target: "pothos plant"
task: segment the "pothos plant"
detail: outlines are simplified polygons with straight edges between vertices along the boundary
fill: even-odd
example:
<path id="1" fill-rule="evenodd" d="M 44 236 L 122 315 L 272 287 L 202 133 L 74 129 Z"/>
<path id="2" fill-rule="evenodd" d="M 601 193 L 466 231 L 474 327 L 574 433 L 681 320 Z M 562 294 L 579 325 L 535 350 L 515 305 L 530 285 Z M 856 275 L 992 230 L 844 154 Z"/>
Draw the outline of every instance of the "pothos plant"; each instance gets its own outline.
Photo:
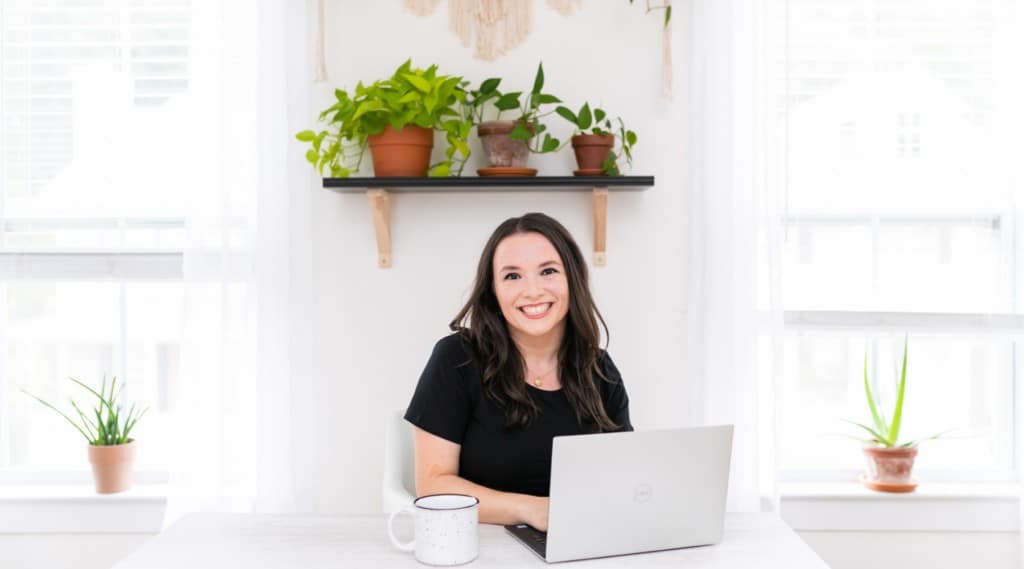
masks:
<path id="1" fill-rule="evenodd" d="M 551 136 L 541 119 L 551 114 L 553 111 L 544 112 L 544 106 L 562 102 L 559 98 L 552 94 L 543 92 L 545 79 L 542 63 L 539 63 L 531 91 L 527 94 L 520 91 L 503 93 L 498 88 L 501 82 L 501 78 L 489 78 L 483 81 L 478 89 L 470 90 L 466 98 L 464 117 L 473 124 L 483 123 L 487 104 L 491 103 L 496 110 L 495 120 L 500 120 L 502 113 L 513 112 L 516 125 L 508 137 L 525 142 L 532 153 L 546 153 L 558 151 L 562 145 L 558 139 Z"/>
<path id="2" fill-rule="evenodd" d="M 873 445 L 888 448 L 907 448 L 915 446 L 921 442 L 936 439 L 947 433 L 946 431 L 921 439 L 900 442 L 900 434 L 906 382 L 907 368 L 908 340 L 905 336 L 903 356 L 895 406 L 891 420 L 886 419 L 881 408 L 880 399 L 871 390 L 868 371 L 868 354 L 865 350 L 863 369 L 863 384 L 873 427 L 854 421 L 847 421 L 868 433 L 870 437 L 860 441 Z"/>
<path id="3" fill-rule="evenodd" d="M 470 153 L 468 138 L 473 124 L 460 113 L 466 102 L 465 80 L 458 76 L 438 75 L 436 64 L 424 69 L 412 67 L 411 60 L 407 60 L 387 79 L 379 80 L 369 85 L 359 82 L 352 93 L 339 89 L 335 90 L 335 102 L 319 114 L 319 121 L 327 125 L 322 131 L 305 130 L 296 134 L 296 139 L 311 144 L 305 156 L 321 175 L 328 171 L 332 177 L 346 177 L 359 169 L 368 146 L 368 136 L 382 133 L 387 125 L 399 131 L 409 124 L 444 132 L 448 143 L 444 160 L 430 166 L 427 174 L 434 176 L 460 175 Z"/>
<path id="4" fill-rule="evenodd" d="M 575 127 L 574 135 L 583 134 L 590 134 L 602 136 L 614 136 L 618 145 L 611 150 L 602 167 L 603 173 L 609 175 L 622 175 L 618 164 L 623 158 L 628 166 L 632 167 L 632 149 L 636 145 L 638 138 L 635 132 L 626 128 L 621 117 L 616 117 L 615 124 L 604 110 L 596 107 L 592 110 L 589 103 L 585 102 L 577 113 L 564 106 L 557 106 L 556 112 Z"/>

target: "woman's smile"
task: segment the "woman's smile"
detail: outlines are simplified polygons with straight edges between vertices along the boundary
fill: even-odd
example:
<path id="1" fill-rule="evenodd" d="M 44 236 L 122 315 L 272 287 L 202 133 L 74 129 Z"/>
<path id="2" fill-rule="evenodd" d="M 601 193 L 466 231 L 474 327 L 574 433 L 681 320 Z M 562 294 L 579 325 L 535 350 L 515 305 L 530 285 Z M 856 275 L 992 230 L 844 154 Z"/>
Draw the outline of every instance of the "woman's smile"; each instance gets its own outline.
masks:
<path id="1" fill-rule="evenodd" d="M 520 306 L 519 309 L 528 319 L 540 319 L 545 317 L 551 312 L 550 310 L 554 303 L 550 302 L 542 303 Z"/>

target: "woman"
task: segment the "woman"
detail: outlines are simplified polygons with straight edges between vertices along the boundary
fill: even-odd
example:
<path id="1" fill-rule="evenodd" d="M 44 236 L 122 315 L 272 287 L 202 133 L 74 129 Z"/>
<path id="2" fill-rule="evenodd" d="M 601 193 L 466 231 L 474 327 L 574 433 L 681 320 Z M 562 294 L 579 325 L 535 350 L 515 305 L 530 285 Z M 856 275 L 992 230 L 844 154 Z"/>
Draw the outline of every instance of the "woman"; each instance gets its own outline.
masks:
<path id="1" fill-rule="evenodd" d="M 632 429 L 628 411 L 628 399 L 619 373 L 608 354 L 600 349 L 598 321 L 608 330 L 590 294 L 586 264 L 579 248 L 563 225 L 545 214 L 531 213 L 504 221 L 491 236 L 482 252 L 471 297 L 449 326 L 454 333 L 436 343 L 404 418 L 415 425 L 416 475 L 417 494 L 460 493 L 478 497 L 480 522 L 500 524 L 525 523 L 546 532 L 552 439 L 556 436 Z"/>

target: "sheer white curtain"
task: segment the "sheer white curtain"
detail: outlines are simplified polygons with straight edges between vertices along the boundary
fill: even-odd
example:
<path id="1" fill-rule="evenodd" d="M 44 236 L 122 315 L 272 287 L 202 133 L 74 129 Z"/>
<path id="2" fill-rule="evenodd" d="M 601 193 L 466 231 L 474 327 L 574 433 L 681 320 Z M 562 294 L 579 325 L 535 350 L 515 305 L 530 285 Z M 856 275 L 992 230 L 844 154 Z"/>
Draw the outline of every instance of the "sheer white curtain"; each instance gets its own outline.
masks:
<path id="1" fill-rule="evenodd" d="M 691 142 L 694 177 L 690 185 L 688 321 L 692 413 L 701 424 L 735 424 L 728 509 L 757 511 L 777 508 L 774 395 L 782 359 L 778 210 L 773 186 L 768 184 L 761 140 L 764 120 L 759 83 L 761 31 L 758 0 L 694 0 L 690 4 Z"/>
<path id="2" fill-rule="evenodd" d="M 189 195 L 184 261 L 185 311 L 180 378 L 171 395 L 174 447 L 170 460 L 170 494 L 165 525 L 191 511 L 301 511 L 310 509 L 313 499 L 303 493 L 301 479 L 308 470 L 312 454 L 309 354 L 309 195 L 311 172 L 292 136 L 309 117 L 310 71 L 305 3 L 282 0 L 220 0 L 195 3 L 195 24 L 190 56 L 191 83 L 187 129 L 194 144 L 175 156 L 172 165 Z"/>

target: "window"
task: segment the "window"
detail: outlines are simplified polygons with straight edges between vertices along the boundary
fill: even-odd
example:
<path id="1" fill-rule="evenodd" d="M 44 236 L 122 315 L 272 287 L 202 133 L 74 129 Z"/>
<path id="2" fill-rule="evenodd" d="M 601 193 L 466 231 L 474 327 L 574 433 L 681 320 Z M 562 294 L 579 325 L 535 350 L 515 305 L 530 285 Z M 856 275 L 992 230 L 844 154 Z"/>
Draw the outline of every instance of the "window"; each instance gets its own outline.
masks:
<path id="1" fill-rule="evenodd" d="M 23 388 L 66 409 L 68 396 L 82 397 L 82 390 L 67 380 L 68 375 L 96 385 L 104 375 L 126 382 L 126 397 L 150 408 L 136 434 L 156 443 L 141 447 L 137 465 L 142 478 L 165 467 L 159 442 L 164 436 L 164 415 L 178 369 L 183 291 L 181 263 L 184 237 L 184 193 L 175 190 L 175 165 L 160 161 L 168 145 L 177 144 L 175 124 L 182 111 L 180 101 L 189 89 L 190 0 L 0 0 L 0 306 L 0 480 L 48 474 L 56 480 L 86 479 L 82 437 L 63 420 L 22 393 Z"/>
<path id="2" fill-rule="evenodd" d="M 786 326 L 784 386 L 778 399 L 781 430 L 779 456 L 784 478 L 849 478 L 862 466 L 856 443 L 841 436 L 858 434 L 841 419 L 869 422 L 863 390 L 862 364 L 867 351 L 869 372 L 890 413 L 895 400 L 891 392 L 905 332 L 910 338 L 907 396 L 902 433 L 913 439 L 953 428 L 953 436 L 924 446 L 917 465 L 932 479 L 1009 479 L 1015 475 L 1016 424 L 1015 395 L 1021 388 L 1022 293 L 1021 162 L 1009 149 L 1020 147 L 1019 78 L 1022 50 L 1014 24 L 1021 2 L 1005 0 L 969 2 L 832 0 L 770 0 L 767 4 L 766 81 L 770 113 L 767 144 L 778 148 L 784 203 L 782 268 Z"/>

